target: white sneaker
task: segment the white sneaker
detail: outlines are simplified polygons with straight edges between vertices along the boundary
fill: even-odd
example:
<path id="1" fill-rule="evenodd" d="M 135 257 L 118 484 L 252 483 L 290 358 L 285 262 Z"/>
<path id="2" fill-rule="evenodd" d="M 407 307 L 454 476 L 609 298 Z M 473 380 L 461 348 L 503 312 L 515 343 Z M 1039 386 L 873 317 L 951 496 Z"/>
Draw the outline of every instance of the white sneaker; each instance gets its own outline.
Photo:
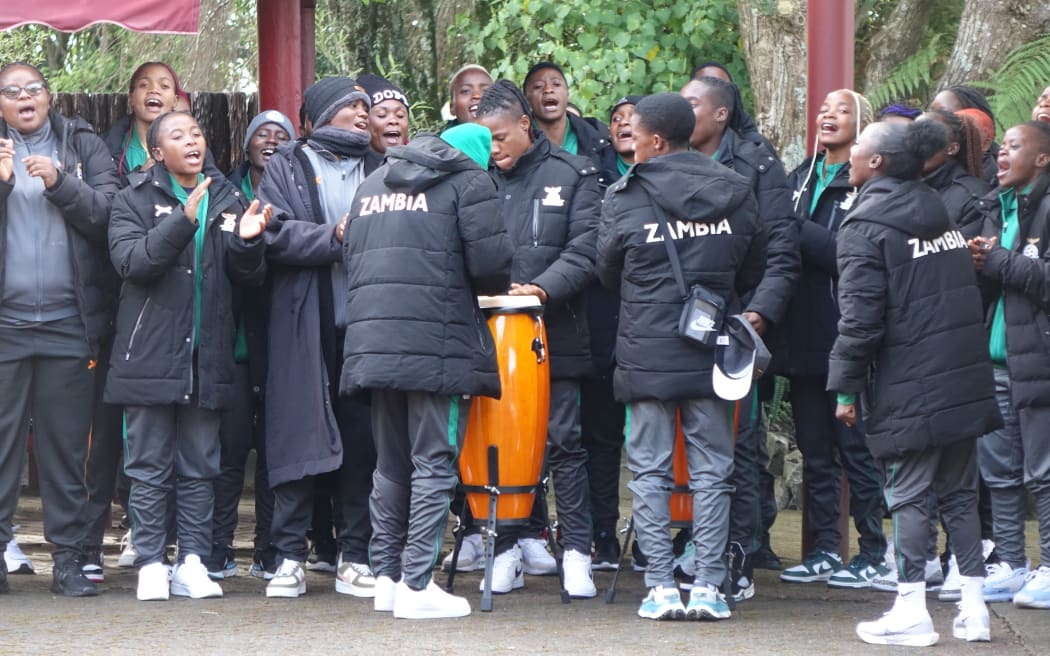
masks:
<path id="1" fill-rule="evenodd" d="M 648 594 L 643 600 L 637 612 L 638 616 L 646 619 L 667 620 L 684 619 L 686 611 L 681 599 L 680 593 L 677 587 L 664 588 L 663 586 L 655 586 L 649 590 Z"/>
<path id="2" fill-rule="evenodd" d="M 925 571 L 926 591 L 936 591 L 940 589 L 944 582 L 945 578 L 941 562 L 939 558 L 934 558 L 926 561 Z"/>
<path id="3" fill-rule="evenodd" d="M 464 536 L 462 543 L 460 553 L 457 562 L 457 572 L 469 572 L 479 570 L 484 568 L 484 551 L 482 535 L 479 533 Z M 445 558 L 442 563 L 442 571 L 450 571 L 452 559 L 452 551 Z"/>
<path id="4" fill-rule="evenodd" d="M 306 593 L 305 573 L 302 563 L 285 558 L 281 563 L 273 577 L 266 586 L 266 597 L 271 598 L 296 598 Z"/>
<path id="5" fill-rule="evenodd" d="M 871 589 L 887 592 L 897 592 L 898 574 L 895 566 L 889 564 L 893 561 L 887 560 L 886 564 L 888 571 L 875 577 L 871 581 Z M 926 590 L 931 592 L 940 590 L 945 581 L 939 559 L 933 559 L 926 562 Z M 958 587 L 959 581 L 956 581 L 956 594 L 960 594 Z M 958 571 L 956 567 L 956 578 L 958 578 Z M 892 546 L 887 550 L 892 552 Z"/>
<path id="6" fill-rule="evenodd" d="M 521 550 L 521 557 L 524 573 L 531 575 L 553 575 L 557 573 L 557 564 L 554 558 L 547 549 L 547 541 L 537 538 L 523 538 L 518 540 L 518 545 Z"/>
<path id="7" fill-rule="evenodd" d="M 394 610 L 397 583 L 392 578 L 385 576 L 378 576 L 375 580 L 374 610 L 378 612 L 390 612 Z"/>
<path id="8" fill-rule="evenodd" d="M 691 582 L 695 575 L 695 543 L 690 539 L 686 544 L 682 554 L 673 560 L 673 568 L 677 577 L 680 570 L 682 579 L 687 579 Z"/>
<path id="9" fill-rule="evenodd" d="M 169 599 L 170 589 L 169 567 L 162 563 L 158 562 L 146 565 L 140 568 L 138 573 L 137 594 L 137 599 L 141 601 L 156 601 Z"/>
<path id="10" fill-rule="evenodd" d="M 430 619 L 464 617 L 471 614 L 470 604 L 466 598 L 455 596 L 446 592 L 431 579 L 425 589 L 418 591 L 412 589 L 403 581 L 397 583 L 394 597 L 393 614 L 394 618 L 409 619 Z"/>
<path id="11" fill-rule="evenodd" d="M 1027 566 L 1015 568 L 1004 562 L 986 565 L 986 574 L 983 593 L 985 602 L 1010 602 L 1016 592 L 1020 591 L 1024 584 L 1029 571 Z"/>
<path id="12" fill-rule="evenodd" d="M 920 615 L 916 610 L 897 605 L 878 620 L 858 623 L 855 634 L 863 641 L 870 644 L 910 646 L 932 646 L 938 641 L 939 635 L 934 631 L 932 619 L 925 608 Z"/>
<path id="13" fill-rule="evenodd" d="M 184 562 L 175 567 L 172 575 L 171 586 L 171 595 L 182 596 L 196 599 L 213 598 L 219 598 L 223 596 L 223 592 L 221 586 L 210 578 L 206 567 L 202 562 L 199 556 L 195 554 L 190 554 L 185 557 Z"/>
<path id="14" fill-rule="evenodd" d="M 1013 602 L 1017 608 L 1050 609 L 1050 565 L 1043 564 L 1028 574 L 1024 587 L 1014 595 Z"/>
<path id="15" fill-rule="evenodd" d="M 957 601 L 961 600 L 961 587 L 962 579 L 954 553 L 949 559 L 948 570 L 938 595 L 939 601 Z"/>
<path id="16" fill-rule="evenodd" d="M 569 549 L 564 552 L 563 557 L 564 588 L 572 598 L 591 598 L 596 596 L 597 591 L 593 582 L 590 556 L 573 549 Z"/>
<path id="17" fill-rule="evenodd" d="M 376 579 L 368 564 L 360 563 L 344 563 L 341 553 L 338 560 L 335 587 L 336 592 L 362 598 L 371 598 L 375 596 Z"/>
<path id="18" fill-rule="evenodd" d="M 137 554 L 131 542 L 131 537 L 132 531 L 129 529 L 120 541 L 121 552 L 116 565 L 121 568 L 129 568 L 134 567 Z"/>
<path id="19" fill-rule="evenodd" d="M 492 592 L 498 594 L 505 594 L 517 589 L 524 587 L 523 568 L 520 548 L 515 544 L 511 549 L 498 555 L 494 559 L 492 577 Z M 484 591 L 484 576 L 479 584 L 479 591 Z"/>
<path id="20" fill-rule="evenodd" d="M 990 619 L 988 610 L 986 605 L 982 603 L 979 607 L 963 609 L 960 602 L 960 611 L 953 621 L 953 637 L 968 641 L 990 641 Z"/>
<path id="21" fill-rule="evenodd" d="M 35 574 L 35 568 L 32 562 L 21 550 L 13 535 L 12 538 L 7 544 L 4 555 L 5 562 L 8 574 Z"/>

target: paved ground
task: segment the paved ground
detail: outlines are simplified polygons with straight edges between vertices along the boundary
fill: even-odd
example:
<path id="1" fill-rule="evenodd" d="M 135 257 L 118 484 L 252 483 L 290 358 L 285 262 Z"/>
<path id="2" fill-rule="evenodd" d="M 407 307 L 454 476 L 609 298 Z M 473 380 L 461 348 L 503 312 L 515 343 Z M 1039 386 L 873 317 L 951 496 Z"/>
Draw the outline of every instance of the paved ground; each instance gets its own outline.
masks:
<path id="1" fill-rule="evenodd" d="M 242 530 L 237 539 L 242 576 L 224 582 L 225 599 L 197 601 L 176 598 L 166 603 L 144 603 L 134 600 L 134 571 L 115 569 L 118 529 L 107 537 L 108 560 L 102 596 L 85 601 L 50 595 L 50 562 L 43 542 L 38 499 L 28 497 L 19 504 L 19 541 L 39 566 L 38 576 L 10 576 L 12 594 L 0 597 L 0 656 L 23 654 L 240 654 L 244 653 L 457 654 L 669 654 L 673 653 L 806 655 L 901 652 L 859 643 L 853 632 L 857 621 L 876 618 L 892 604 L 892 595 L 869 591 L 836 591 L 821 585 L 792 585 L 781 583 L 774 572 L 758 572 L 756 598 L 739 606 L 731 621 L 715 623 L 654 622 L 637 618 L 635 612 L 644 591 L 641 575 L 627 571 L 620 578 L 616 603 L 607 606 L 600 598 L 562 605 L 556 591 L 556 578 L 528 576 L 525 589 L 497 598 L 493 613 L 479 612 L 478 573 L 458 575 L 456 591 L 469 597 L 475 612 L 469 619 L 420 622 L 399 621 L 372 611 L 371 602 L 335 594 L 331 575 L 308 574 L 308 594 L 298 600 L 266 600 L 261 582 L 243 575 L 250 551 L 250 536 Z M 932 595 L 929 606 L 940 635 L 939 654 L 1041 655 L 1050 653 L 1050 614 L 1040 611 L 1022 611 L 1001 603 L 993 606 L 992 644 L 968 644 L 952 639 L 950 629 L 955 604 L 938 603 Z M 790 565 L 798 560 L 799 514 L 788 510 L 780 515 L 774 530 L 774 546 Z M 612 573 L 596 573 L 600 595 L 608 588 Z M 248 503 L 242 504 L 242 526 L 249 526 Z M 1035 544 L 1034 528 L 1030 528 L 1029 544 Z"/>

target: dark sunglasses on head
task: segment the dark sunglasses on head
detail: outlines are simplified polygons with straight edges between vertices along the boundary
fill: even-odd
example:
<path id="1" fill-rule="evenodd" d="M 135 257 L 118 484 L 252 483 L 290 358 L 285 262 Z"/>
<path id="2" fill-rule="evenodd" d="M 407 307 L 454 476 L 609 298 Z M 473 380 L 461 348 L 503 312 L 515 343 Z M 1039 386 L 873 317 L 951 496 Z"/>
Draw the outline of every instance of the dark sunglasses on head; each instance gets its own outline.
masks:
<path id="1" fill-rule="evenodd" d="M 24 86 L 11 85 L 0 88 L 0 95 L 6 98 L 13 100 L 19 98 L 23 90 L 33 97 L 39 96 L 46 88 L 45 84 L 41 82 L 32 82 Z"/>

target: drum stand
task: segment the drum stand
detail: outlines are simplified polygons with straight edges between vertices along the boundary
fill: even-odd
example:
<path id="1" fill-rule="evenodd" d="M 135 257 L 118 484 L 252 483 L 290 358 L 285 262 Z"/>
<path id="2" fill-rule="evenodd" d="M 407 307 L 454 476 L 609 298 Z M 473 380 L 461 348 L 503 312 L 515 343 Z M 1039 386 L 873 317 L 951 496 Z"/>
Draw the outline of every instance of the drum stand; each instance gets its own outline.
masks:
<path id="1" fill-rule="evenodd" d="M 620 532 L 626 532 L 626 535 L 621 552 L 621 558 L 616 570 L 614 573 L 610 587 L 605 596 L 605 604 L 611 604 L 615 602 L 616 588 L 619 575 L 626 564 L 626 556 L 629 552 L 634 529 L 633 515 L 627 518 L 625 526 Z"/>
<path id="2" fill-rule="evenodd" d="M 625 567 L 627 555 L 630 549 L 634 530 L 634 521 L 633 516 L 627 518 L 625 527 L 620 531 L 626 533 L 621 554 L 621 559 L 613 577 L 610 587 L 605 596 L 605 604 L 614 604 L 616 593 L 616 587 L 620 571 Z M 731 611 L 736 609 L 736 602 L 732 594 L 732 555 L 727 549 L 723 556 L 725 563 L 726 572 L 722 588 L 724 592 L 727 605 Z"/>
<path id="3" fill-rule="evenodd" d="M 449 575 L 445 587 L 446 592 L 452 594 L 460 554 L 463 541 L 467 528 L 467 524 L 463 521 L 468 505 L 466 494 L 465 494 L 458 517 L 456 526 L 453 530 L 454 544 Z"/>
<path id="4" fill-rule="evenodd" d="M 497 445 L 489 445 L 487 453 L 488 457 L 489 483 L 485 488 L 489 495 L 489 508 L 487 526 L 483 529 L 486 533 L 486 538 L 484 542 L 484 552 L 485 566 L 482 597 L 480 607 L 482 612 L 492 612 L 492 576 L 494 564 L 497 515 L 497 503 L 500 492 L 498 485 L 499 479 L 498 470 L 499 466 L 498 449 Z"/>
<path id="5" fill-rule="evenodd" d="M 560 596 L 563 604 L 568 604 L 572 602 L 564 584 L 564 575 L 563 562 L 557 550 L 554 525 L 550 522 L 549 507 L 547 499 L 549 475 L 542 478 L 537 487 L 536 495 L 540 498 L 533 502 L 542 500 L 543 515 L 547 522 L 546 530 L 548 547 L 556 563 L 556 569 L 560 587 Z"/>

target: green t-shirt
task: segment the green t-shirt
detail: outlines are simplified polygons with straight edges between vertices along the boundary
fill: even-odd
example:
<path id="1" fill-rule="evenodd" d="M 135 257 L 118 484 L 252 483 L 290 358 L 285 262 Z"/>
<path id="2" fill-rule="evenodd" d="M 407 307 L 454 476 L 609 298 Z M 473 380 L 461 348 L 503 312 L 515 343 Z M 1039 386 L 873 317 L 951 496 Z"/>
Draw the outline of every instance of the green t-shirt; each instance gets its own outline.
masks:
<path id="1" fill-rule="evenodd" d="M 1000 245 L 1009 250 L 1013 250 L 1019 234 L 1018 200 L 1015 188 L 1011 188 L 999 194 L 1001 205 L 1002 228 L 1000 236 Z M 1006 332 L 1004 312 L 1004 301 L 1001 295 L 997 302 L 989 334 L 989 351 L 993 363 L 1006 364 Z M 1025 195 L 1031 191 L 1032 184 L 1020 192 Z"/>
<path id="2" fill-rule="evenodd" d="M 577 134 L 575 132 L 570 121 L 566 117 L 566 132 L 561 147 L 568 152 L 577 156 L 579 147 Z"/>
<path id="3" fill-rule="evenodd" d="M 628 171 L 630 169 L 631 165 L 624 160 L 622 156 L 617 155 L 617 170 L 620 176 L 625 175 Z"/>
<path id="4" fill-rule="evenodd" d="M 250 172 L 242 178 L 240 187 L 242 192 L 244 195 L 247 202 L 251 203 L 255 198 L 254 190 L 252 185 Z"/>
<path id="5" fill-rule="evenodd" d="M 128 167 L 128 171 L 132 171 L 144 165 L 149 158 L 147 153 L 142 143 L 139 139 L 133 121 L 133 124 L 125 139 L 125 160 Z"/>
<path id="6" fill-rule="evenodd" d="M 195 235 L 194 282 L 195 280 L 193 348 L 197 348 L 199 342 L 202 290 L 202 259 L 204 242 L 206 233 L 208 205 L 210 195 L 210 191 L 205 193 L 198 206 L 197 213 L 197 227 Z M 170 175 L 173 192 L 184 206 L 188 199 L 189 192 L 185 189 Z M 202 183 L 205 177 L 202 172 L 198 177 L 198 184 Z"/>
<path id="7" fill-rule="evenodd" d="M 824 165 L 824 155 L 820 155 L 815 166 L 816 180 L 813 190 L 809 214 L 813 214 L 821 196 L 845 164 L 846 163 L 830 164 Z"/>

